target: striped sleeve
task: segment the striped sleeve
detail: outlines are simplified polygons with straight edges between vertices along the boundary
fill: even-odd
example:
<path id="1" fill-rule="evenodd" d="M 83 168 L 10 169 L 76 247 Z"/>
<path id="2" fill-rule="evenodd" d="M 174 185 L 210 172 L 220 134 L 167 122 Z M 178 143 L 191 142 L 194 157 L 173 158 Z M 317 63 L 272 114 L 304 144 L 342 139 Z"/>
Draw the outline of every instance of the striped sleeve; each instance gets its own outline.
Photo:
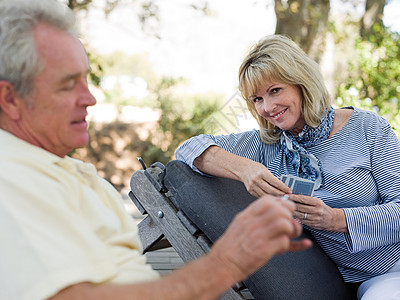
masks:
<path id="1" fill-rule="evenodd" d="M 194 170 L 202 174 L 204 174 L 195 167 L 193 163 L 196 158 L 200 156 L 203 152 L 211 146 L 217 146 L 236 155 L 248 158 L 261 163 L 261 156 L 260 158 L 262 144 L 258 130 L 249 131 L 240 133 L 234 133 L 227 135 L 221 135 L 217 136 L 209 135 L 200 135 L 192 138 L 186 141 L 176 150 L 175 155 L 176 159 L 184 162 L 190 166 Z"/>
<path id="2" fill-rule="evenodd" d="M 378 204 L 371 206 L 347 208 L 344 209 L 348 226 L 350 238 L 349 248 L 352 253 L 400 242 L 400 162 L 398 159 L 400 156 L 400 145 L 396 136 L 387 122 L 382 119 L 378 119 L 378 124 L 380 123 L 382 129 L 378 130 L 370 125 L 366 131 L 366 135 L 374 138 L 367 138 L 367 141 L 371 141 L 367 146 L 369 147 L 371 160 L 371 171 L 379 191 L 379 195 Z"/>

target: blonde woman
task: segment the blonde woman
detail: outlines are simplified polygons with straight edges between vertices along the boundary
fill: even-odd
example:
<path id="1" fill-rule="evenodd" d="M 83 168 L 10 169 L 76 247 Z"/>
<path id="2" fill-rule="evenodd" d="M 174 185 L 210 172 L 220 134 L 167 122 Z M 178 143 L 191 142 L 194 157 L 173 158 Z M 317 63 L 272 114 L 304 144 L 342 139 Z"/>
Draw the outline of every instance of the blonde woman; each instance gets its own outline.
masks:
<path id="1" fill-rule="evenodd" d="M 345 281 L 357 283 L 365 282 L 359 289 L 359 297 L 363 299 L 387 299 L 396 293 L 400 294 L 398 284 L 390 284 L 390 279 L 400 278 L 400 242 L 400 163 L 400 144 L 389 123 L 375 113 L 352 107 L 334 109 L 317 64 L 312 60 L 290 39 L 279 35 L 272 35 L 264 38 L 255 44 L 240 66 L 239 75 L 239 89 L 253 115 L 258 122 L 260 129 L 242 133 L 218 136 L 202 135 L 188 140 L 177 149 L 176 158 L 183 161 L 199 173 L 235 179 L 243 182 L 249 192 L 256 197 L 266 193 L 278 195 L 290 194 L 289 199 L 296 201 L 297 205 L 294 215 L 312 234 L 324 250 L 337 265 Z M 287 174 L 294 175 L 314 181 L 316 186 L 313 196 L 295 195 L 278 177 Z"/>

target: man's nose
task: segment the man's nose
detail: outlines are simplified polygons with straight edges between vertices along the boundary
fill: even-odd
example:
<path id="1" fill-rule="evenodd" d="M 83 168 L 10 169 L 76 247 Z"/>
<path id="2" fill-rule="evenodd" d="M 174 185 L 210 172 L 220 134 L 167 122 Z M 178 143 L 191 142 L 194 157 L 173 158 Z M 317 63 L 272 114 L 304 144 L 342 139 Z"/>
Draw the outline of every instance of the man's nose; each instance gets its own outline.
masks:
<path id="1" fill-rule="evenodd" d="M 88 85 L 84 85 L 82 88 L 80 96 L 80 102 L 79 100 L 80 105 L 87 106 L 92 106 L 96 104 L 97 102 L 96 98 L 94 96 L 90 90 Z"/>

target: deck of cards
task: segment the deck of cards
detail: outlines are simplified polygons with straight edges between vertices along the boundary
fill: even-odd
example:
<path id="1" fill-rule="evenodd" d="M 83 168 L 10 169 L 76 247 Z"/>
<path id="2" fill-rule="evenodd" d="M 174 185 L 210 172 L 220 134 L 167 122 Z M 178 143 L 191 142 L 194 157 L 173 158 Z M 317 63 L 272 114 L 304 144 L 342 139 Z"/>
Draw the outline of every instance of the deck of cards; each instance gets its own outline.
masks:
<path id="1" fill-rule="evenodd" d="M 280 180 L 284 183 L 290 188 L 292 189 L 293 194 L 299 194 L 303 195 L 312 196 L 314 190 L 315 184 L 313 181 L 298 177 L 299 176 L 287 175 L 281 175 Z"/>

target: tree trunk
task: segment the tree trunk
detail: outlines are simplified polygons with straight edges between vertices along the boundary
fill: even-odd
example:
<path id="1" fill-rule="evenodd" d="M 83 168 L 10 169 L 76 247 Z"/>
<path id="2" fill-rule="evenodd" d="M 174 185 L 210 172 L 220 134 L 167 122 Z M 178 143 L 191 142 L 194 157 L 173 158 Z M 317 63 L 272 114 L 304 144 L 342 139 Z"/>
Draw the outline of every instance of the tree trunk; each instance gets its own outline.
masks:
<path id="1" fill-rule="evenodd" d="M 277 23 L 275 33 L 289 36 L 313 59 L 318 62 L 323 54 L 325 46 L 325 42 L 324 38 L 327 31 L 327 27 L 330 8 L 330 0 L 306 0 L 302 1 L 298 0 L 290 0 L 286 1 L 280 0 L 275 0 L 275 11 L 277 18 Z"/>
<path id="2" fill-rule="evenodd" d="M 383 21 L 382 20 L 383 16 L 383 12 L 386 2 L 385 0 L 366 0 L 365 7 L 365 12 L 361 20 L 360 36 L 365 39 L 368 35 L 373 34 L 373 26 L 374 24 L 383 25 Z"/>

